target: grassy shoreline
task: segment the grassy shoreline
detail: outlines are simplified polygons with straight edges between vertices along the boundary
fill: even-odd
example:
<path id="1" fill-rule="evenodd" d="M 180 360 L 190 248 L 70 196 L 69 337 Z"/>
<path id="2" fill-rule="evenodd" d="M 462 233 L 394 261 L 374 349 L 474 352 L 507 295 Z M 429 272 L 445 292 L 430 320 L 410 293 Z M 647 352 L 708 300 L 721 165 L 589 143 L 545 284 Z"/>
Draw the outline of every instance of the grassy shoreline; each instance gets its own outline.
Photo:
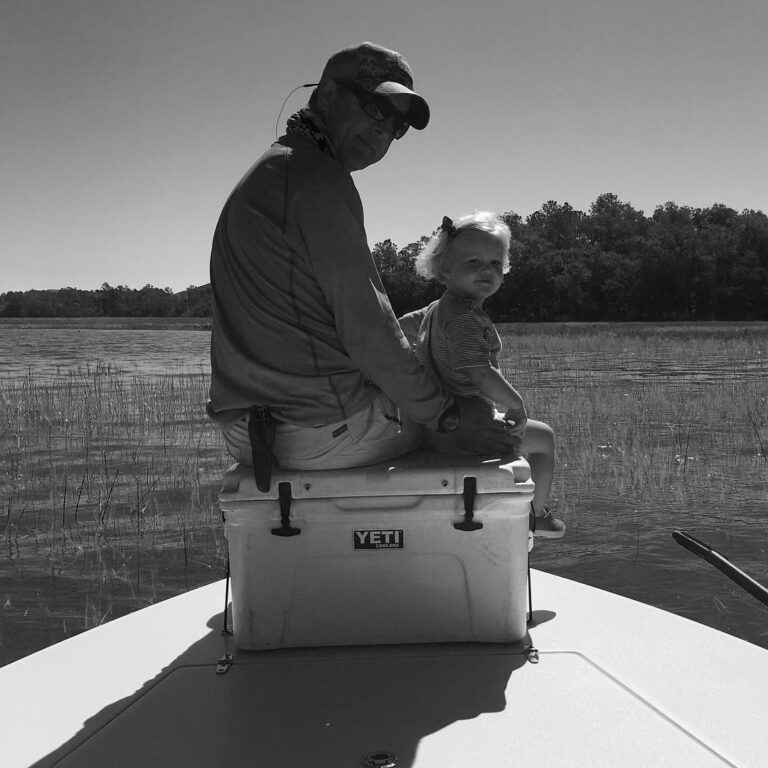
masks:
<path id="1" fill-rule="evenodd" d="M 570 527 L 563 541 L 534 548 L 533 566 L 666 608 L 768 647 L 768 635 L 749 597 L 677 548 L 669 536 L 673 528 L 687 529 L 726 554 L 759 581 L 768 581 L 768 361 L 765 323 L 747 324 L 614 324 L 502 325 L 504 373 L 524 394 L 531 416 L 551 423 L 558 436 L 558 464 L 554 492 L 556 509 Z M 216 499 L 221 473 L 231 462 L 215 426 L 203 413 L 209 378 L 203 370 L 141 374 L 90 367 L 58 376 L 0 376 L 0 665 L 108 620 L 222 577 L 227 550 Z M 187 320 L 173 318 L 167 328 Z"/>
<path id="2" fill-rule="evenodd" d="M 0 646 L 0 664 L 160 600 L 223 577 L 227 552 L 216 499 L 222 472 L 231 463 L 217 430 L 204 411 L 209 376 L 198 371 L 156 375 L 109 373 L 91 367 L 52 378 L 30 375 L 0 379 Z"/>
<path id="3" fill-rule="evenodd" d="M 174 317 L 93 317 L 76 318 L 0 318 L 0 327 L 25 328 L 36 329 L 57 328 L 108 330 L 195 330 L 210 331 L 212 326 L 212 318 Z"/>
<path id="4" fill-rule="evenodd" d="M 712 321 L 628 322 L 624 323 L 602 322 L 502 323 L 499 327 L 526 332 L 568 335 L 591 332 L 618 330 L 622 333 L 669 333 L 708 332 L 720 334 L 731 333 L 740 330 L 750 332 L 768 331 L 768 321 Z M 120 330 L 201 330 L 210 331 L 212 327 L 212 317 L 114 317 L 0 318 L 0 327 L 29 328 L 58 328 Z"/>

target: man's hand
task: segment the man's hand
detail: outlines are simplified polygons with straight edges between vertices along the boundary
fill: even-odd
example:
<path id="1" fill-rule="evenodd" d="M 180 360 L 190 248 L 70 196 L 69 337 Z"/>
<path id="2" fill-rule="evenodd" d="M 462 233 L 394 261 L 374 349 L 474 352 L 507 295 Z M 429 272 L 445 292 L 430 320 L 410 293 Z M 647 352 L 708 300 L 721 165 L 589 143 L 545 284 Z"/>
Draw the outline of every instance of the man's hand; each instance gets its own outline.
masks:
<path id="1" fill-rule="evenodd" d="M 467 454 L 490 457 L 509 456 L 516 457 L 520 455 L 522 435 L 517 433 L 524 430 L 524 424 L 512 426 L 502 419 L 492 417 L 489 412 L 489 405 L 476 398 L 466 398 L 456 397 L 455 401 L 459 414 L 459 425 L 455 430 L 447 434 L 441 434 L 427 429 L 425 436 L 426 443 L 429 448 L 441 453 Z"/>
<path id="2" fill-rule="evenodd" d="M 509 428 L 508 433 L 521 439 L 524 435 L 527 421 L 527 414 L 524 407 L 520 409 L 508 409 L 505 413 L 503 417 Z"/>

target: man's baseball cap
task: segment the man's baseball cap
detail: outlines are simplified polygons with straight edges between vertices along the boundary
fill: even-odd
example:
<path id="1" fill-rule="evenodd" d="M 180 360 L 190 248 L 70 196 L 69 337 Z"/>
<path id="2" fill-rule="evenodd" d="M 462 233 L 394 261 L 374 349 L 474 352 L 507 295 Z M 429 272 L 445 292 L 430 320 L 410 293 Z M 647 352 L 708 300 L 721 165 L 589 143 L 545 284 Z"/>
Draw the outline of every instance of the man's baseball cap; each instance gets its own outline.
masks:
<path id="1" fill-rule="evenodd" d="M 409 65 L 399 53 L 370 42 L 365 42 L 339 50 L 328 61 L 322 73 L 322 79 L 329 78 L 339 81 L 351 81 L 373 95 L 386 97 L 397 94 L 404 94 L 410 97 L 411 109 L 407 119 L 414 128 L 421 130 L 428 124 L 430 115 L 429 108 L 425 99 L 413 91 L 413 74 Z"/>

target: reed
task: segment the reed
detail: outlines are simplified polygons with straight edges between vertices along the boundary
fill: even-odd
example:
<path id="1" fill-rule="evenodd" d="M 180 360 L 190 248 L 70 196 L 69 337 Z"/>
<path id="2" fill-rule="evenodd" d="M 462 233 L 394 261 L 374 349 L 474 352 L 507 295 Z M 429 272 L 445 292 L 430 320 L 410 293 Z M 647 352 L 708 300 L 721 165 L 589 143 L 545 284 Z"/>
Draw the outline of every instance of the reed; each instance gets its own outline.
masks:
<path id="1" fill-rule="evenodd" d="M 99 365 L 50 378 L 35 375 L 0 378 L 0 568 L 0 663 L 164 598 L 223 576 L 227 550 L 216 500 L 221 474 L 230 461 L 217 430 L 204 414 L 208 372 L 183 369 L 163 375 L 124 374 Z M 586 575 L 585 554 L 639 564 L 669 536 L 657 523 L 665 514 L 680 527 L 681 509 L 700 531 L 728 522 L 727 530 L 742 530 L 768 509 L 768 484 L 765 479 L 768 439 L 768 368 L 764 324 L 749 326 L 502 325 L 504 348 L 503 371 L 525 396 L 531 416 L 552 424 L 558 436 L 558 466 L 553 497 L 558 511 L 569 525 L 569 535 L 556 546 L 537 547 L 535 565 L 566 575 Z M 625 592 L 643 599 L 642 587 L 630 582 Z M 768 565 L 764 562 L 752 575 L 764 579 Z M 764 551 L 766 526 L 754 546 Z"/>
<path id="2" fill-rule="evenodd" d="M 0 647 L 13 645 L 5 631 L 24 611 L 29 616 L 51 613 L 62 622 L 53 639 L 72 634 L 179 592 L 222 577 L 226 557 L 216 497 L 222 471 L 230 463 L 216 430 L 203 411 L 209 377 L 202 372 L 182 371 L 162 376 L 120 375 L 101 369 L 89 368 L 51 379 L 28 376 L 0 381 L 0 461 L 3 573 L 7 575 L 0 614 Z M 35 591 L 46 597 L 36 602 Z"/>
<path id="3" fill-rule="evenodd" d="M 533 566 L 667 609 L 768 648 L 768 634 L 752 598 L 685 553 L 671 539 L 673 529 L 688 530 L 726 554 L 757 580 L 768 584 L 768 524 L 768 483 L 765 447 L 768 443 L 768 370 L 765 323 L 746 326 L 719 325 L 504 327 L 504 371 L 525 395 L 531 415 L 550 423 L 557 432 L 558 462 L 553 495 L 556 509 L 568 523 L 568 536 L 554 544 L 534 547 Z"/>

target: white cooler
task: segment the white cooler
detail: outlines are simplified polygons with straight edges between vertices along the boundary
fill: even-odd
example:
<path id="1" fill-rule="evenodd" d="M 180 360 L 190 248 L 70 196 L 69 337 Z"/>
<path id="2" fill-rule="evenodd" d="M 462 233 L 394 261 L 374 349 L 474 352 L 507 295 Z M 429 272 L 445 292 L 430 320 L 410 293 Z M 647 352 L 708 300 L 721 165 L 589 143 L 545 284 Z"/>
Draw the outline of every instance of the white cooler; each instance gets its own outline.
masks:
<path id="1" fill-rule="evenodd" d="M 273 474 L 271 490 L 264 494 L 256 488 L 251 467 L 235 465 L 226 472 L 219 498 L 229 548 L 235 645 L 246 651 L 302 646 L 472 641 L 517 642 L 526 634 L 528 521 L 533 489 L 528 463 L 522 459 L 510 462 L 414 453 L 390 462 L 361 468 L 330 471 L 281 471 Z"/>

